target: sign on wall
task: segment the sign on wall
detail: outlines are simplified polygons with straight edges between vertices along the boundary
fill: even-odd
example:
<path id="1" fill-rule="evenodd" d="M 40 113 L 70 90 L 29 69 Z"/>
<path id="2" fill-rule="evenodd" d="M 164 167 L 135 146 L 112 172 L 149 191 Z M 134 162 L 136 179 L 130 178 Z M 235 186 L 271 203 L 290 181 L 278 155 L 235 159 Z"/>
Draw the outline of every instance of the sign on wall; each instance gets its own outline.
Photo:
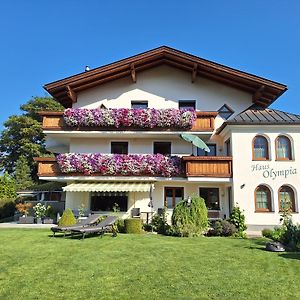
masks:
<path id="1" fill-rule="evenodd" d="M 287 168 L 281 169 L 271 168 L 269 164 L 255 164 L 251 166 L 251 171 L 260 173 L 264 178 L 269 178 L 273 180 L 274 180 L 279 177 L 287 178 L 293 175 L 296 175 L 297 173 L 297 169 L 291 166 Z"/>

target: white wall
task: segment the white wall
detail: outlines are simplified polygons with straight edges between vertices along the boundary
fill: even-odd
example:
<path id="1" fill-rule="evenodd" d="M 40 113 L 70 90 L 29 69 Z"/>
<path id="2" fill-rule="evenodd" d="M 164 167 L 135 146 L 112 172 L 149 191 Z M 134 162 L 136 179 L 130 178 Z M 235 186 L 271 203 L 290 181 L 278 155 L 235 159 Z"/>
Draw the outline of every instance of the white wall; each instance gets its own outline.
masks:
<path id="1" fill-rule="evenodd" d="M 235 128 L 232 132 L 233 170 L 234 201 L 239 203 L 240 207 L 245 210 L 246 222 L 253 225 L 278 225 L 280 218 L 278 199 L 278 189 L 283 185 L 289 185 L 294 188 L 296 199 L 295 198 L 297 211 L 299 211 L 299 196 L 297 191 L 300 191 L 300 170 L 299 166 L 300 146 L 300 134 L 299 130 L 296 126 L 292 127 L 277 127 L 270 128 L 270 126 L 260 127 L 256 126 Z M 261 184 L 264 184 L 271 188 L 274 212 L 261 213 L 255 212 L 255 207 L 254 192 L 256 187 Z M 287 134 L 292 137 L 293 151 L 293 157 L 296 159 L 292 161 L 276 161 L 275 152 L 275 139 L 280 134 Z M 271 161 L 252 161 L 252 140 L 258 134 L 263 134 L 270 140 L 270 151 Z M 291 174 L 284 176 L 271 177 L 267 178 L 267 171 L 257 170 L 256 169 L 263 166 L 268 167 L 269 171 L 290 170 L 296 169 L 296 174 Z M 295 222 L 300 222 L 300 217 L 298 213 L 292 215 Z"/>
<path id="2" fill-rule="evenodd" d="M 130 77 L 129 77 L 104 84 L 79 93 L 74 107 L 98 108 L 102 103 L 108 108 L 131 108 L 131 100 L 148 100 L 148 104 L 150 108 L 178 108 L 178 100 L 196 100 L 196 109 L 203 111 L 217 111 L 225 102 L 234 110 L 236 114 L 249 107 L 252 103 L 251 94 L 227 86 L 204 78 L 198 77 L 194 83 L 191 83 L 191 73 L 180 70 L 169 66 L 163 65 L 152 69 L 137 73 L 137 82 L 133 84 Z"/>

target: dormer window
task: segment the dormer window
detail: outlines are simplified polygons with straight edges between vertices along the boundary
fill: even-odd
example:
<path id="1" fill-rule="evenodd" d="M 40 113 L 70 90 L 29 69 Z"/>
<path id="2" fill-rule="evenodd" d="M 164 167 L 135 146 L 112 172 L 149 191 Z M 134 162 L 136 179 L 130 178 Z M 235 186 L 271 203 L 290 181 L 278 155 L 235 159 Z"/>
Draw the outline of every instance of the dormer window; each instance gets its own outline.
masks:
<path id="1" fill-rule="evenodd" d="M 179 109 L 181 110 L 185 109 L 189 109 L 196 110 L 196 101 L 194 100 L 180 100 L 178 106 L 179 104 Z"/>
<path id="2" fill-rule="evenodd" d="M 229 117 L 235 112 L 226 104 L 224 104 L 218 111 L 220 116 L 224 119 L 226 120 L 230 118 Z"/>
<path id="3" fill-rule="evenodd" d="M 147 109 L 148 107 L 148 101 L 131 101 L 131 108 L 134 109 Z"/>

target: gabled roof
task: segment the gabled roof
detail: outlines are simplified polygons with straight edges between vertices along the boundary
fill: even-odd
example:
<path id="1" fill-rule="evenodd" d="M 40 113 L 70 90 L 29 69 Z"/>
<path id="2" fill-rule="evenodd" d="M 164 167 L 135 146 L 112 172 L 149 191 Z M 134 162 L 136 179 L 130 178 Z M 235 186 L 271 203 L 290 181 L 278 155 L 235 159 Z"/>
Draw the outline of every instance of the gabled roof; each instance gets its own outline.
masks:
<path id="1" fill-rule="evenodd" d="M 260 77 L 207 60 L 166 46 L 162 46 L 134 56 L 82 73 L 59 80 L 45 85 L 44 88 L 55 98 L 66 107 L 71 107 L 73 103 L 77 101 L 77 93 L 82 91 L 102 84 L 114 80 L 128 76 L 135 82 L 138 78 L 137 73 L 142 71 L 162 64 L 166 64 L 189 72 L 191 73 L 191 81 L 194 82 L 197 76 L 202 77 L 222 83 L 247 92 L 253 94 L 253 102 L 264 107 L 268 106 L 287 90 L 287 86 L 283 84 Z"/>
<path id="2" fill-rule="evenodd" d="M 252 106 L 246 110 L 237 115 L 232 119 L 223 123 L 223 124 L 218 130 L 218 134 L 228 125 L 300 125 L 300 115 L 294 114 L 289 113 L 278 110 Z"/>

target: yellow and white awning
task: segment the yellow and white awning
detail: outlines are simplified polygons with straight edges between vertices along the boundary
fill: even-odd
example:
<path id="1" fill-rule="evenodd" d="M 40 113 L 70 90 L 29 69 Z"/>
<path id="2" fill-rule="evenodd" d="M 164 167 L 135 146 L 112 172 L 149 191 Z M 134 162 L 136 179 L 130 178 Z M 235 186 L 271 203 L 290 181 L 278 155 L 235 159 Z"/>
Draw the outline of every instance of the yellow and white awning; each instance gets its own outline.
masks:
<path id="1" fill-rule="evenodd" d="M 69 192 L 150 192 L 152 185 L 152 190 L 153 188 L 152 183 L 146 182 L 94 182 L 92 183 L 73 183 L 63 187 L 63 190 Z"/>

